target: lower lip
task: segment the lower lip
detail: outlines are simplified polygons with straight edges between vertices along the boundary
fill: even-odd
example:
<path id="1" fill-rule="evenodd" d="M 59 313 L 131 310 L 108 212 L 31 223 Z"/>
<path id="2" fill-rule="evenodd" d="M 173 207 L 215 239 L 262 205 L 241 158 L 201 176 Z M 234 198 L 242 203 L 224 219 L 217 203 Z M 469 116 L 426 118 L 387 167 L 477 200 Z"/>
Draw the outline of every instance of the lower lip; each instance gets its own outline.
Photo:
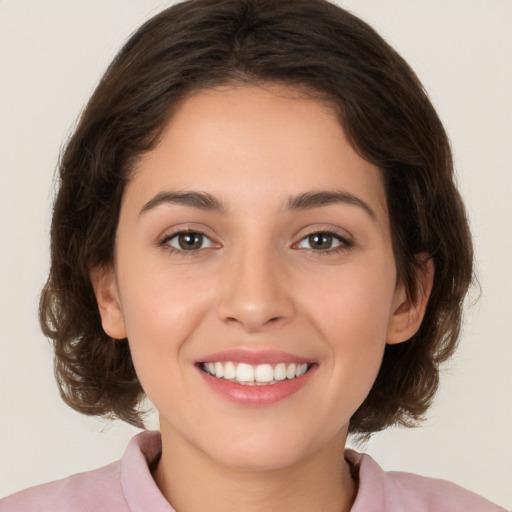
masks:
<path id="1" fill-rule="evenodd" d="M 223 398 L 233 403 L 244 406 L 255 407 L 268 406 L 284 400 L 297 392 L 305 386 L 316 369 L 316 365 L 313 365 L 305 374 L 297 378 L 280 381 L 274 384 L 264 385 L 244 385 L 211 376 L 198 368 L 202 377 L 209 387 Z"/>

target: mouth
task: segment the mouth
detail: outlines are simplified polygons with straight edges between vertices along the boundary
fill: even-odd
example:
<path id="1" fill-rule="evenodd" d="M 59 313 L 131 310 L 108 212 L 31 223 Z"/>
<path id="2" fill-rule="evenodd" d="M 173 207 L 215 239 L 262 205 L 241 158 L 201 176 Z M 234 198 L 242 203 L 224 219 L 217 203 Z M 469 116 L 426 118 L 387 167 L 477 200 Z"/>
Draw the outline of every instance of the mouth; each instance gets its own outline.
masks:
<path id="1" fill-rule="evenodd" d="M 215 378 L 245 386 L 268 386 L 277 384 L 284 381 L 288 381 L 298 379 L 307 373 L 312 367 L 313 363 L 292 363 L 280 362 L 273 364 L 266 363 L 254 365 L 242 362 L 226 361 L 218 361 L 216 362 L 202 362 L 197 365 L 201 371 Z"/>
<path id="2" fill-rule="evenodd" d="M 308 385 L 319 366 L 317 362 L 301 356 L 286 352 L 274 350 L 254 350 L 243 348 L 236 348 L 203 356 L 194 363 L 206 386 L 227 401 L 243 407 L 262 407 L 269 406 L 290 398 Z"/>

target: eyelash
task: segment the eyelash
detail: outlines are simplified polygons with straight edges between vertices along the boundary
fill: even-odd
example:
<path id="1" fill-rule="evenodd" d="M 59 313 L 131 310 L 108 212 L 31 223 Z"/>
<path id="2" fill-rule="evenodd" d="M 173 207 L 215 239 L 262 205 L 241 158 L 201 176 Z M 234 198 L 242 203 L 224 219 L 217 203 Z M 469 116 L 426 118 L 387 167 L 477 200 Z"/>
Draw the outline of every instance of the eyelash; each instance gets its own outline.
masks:
<path id="1" fill-rule="evenodd" d="M 335 247 L 329 248 L 323 250 L 319 249 L 310 249 L 304 248 L 309 252 L 317 256 L 326 255 L 333 255 L 350 250 L 354 246 L 353 242 L 336 232 L 331 230 L 324 230 L 320 229 L 309 233 L 301 238 L 298 242 L 293 245 L 293 247 L 297 247 L 302 242 L 312 237 L 322 235 L 333 239 L 338 241 L 339 245 Z"/>
<path id="2" fill-rule="evenodd" d="M 213 247 L 215 244 L 209 236 L 197 230 L 190 229 L 178 231 L 164 236 L 160 241 L 158 245 L 166 249 L 171 254 L 178 254 L 184 256 L 192 256 L 203 250 Z M 326 254 L 333 255 L 349 250 L 354 246 L 353 242 L 333 231 L 327 230 L 319 230 L 308 233 L 291 246 L 295 249 L 300 249 L 299 244 L 306 240 L 316 236 L 323 235 L 339 242 L 339 245 L 334 247 L 325 249 L 302 248 L 313 254 L 318 256 Z M 184 235 L 199 235 L 201 238 L 201 242 L 209 241 L 209 246 L 189 250 L 170 246 L 169 241 Z"/>
<path id="3" fill-rule="evenodd" d="M 183 230 L 172 233 L 164 236 L 159 243 L 159 246 L 163 247 L 171 254 L 176 253 L 180 255 L 187 256 L 191 256 L 196 254 L 200 251 L 209 248 L 215 244 L 210 237 L 200 231 L 196 230 L 188 229 L 190 230 Z M 205 248 L 200 246 L 200 248 L 187 250 L 188 249 L 182 249 L 169 245 L 169 241 L 184 235 L 198 235 L 202 238 L 202 242 L 207 239 L 210 243 L 210 246 Z"/>

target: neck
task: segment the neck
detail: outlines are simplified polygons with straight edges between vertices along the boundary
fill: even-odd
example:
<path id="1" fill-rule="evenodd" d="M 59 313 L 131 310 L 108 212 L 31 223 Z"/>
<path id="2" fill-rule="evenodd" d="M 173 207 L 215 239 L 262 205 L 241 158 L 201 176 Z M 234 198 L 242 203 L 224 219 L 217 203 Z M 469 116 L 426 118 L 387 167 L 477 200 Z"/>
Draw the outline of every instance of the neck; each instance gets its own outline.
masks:
<path id="1" fill-rule="evenodd" d="M 176 436 L 162 430 L 162 456 L 154 474 L 155 480 L 161 491 L 177 512 L 197 512 L 205 510 L 212 512 L 230 512 L 235 511 L 254 512 L 292 510 L 296 512 L 308 512 L 315 510 L 326 512 L 348 512 L 355 498 L 356 488 L 350 472 L 350 467 L 344 459 L 344 447 L 347 433 L 342 433 L 319 450 L 290 466 L 269 470 L 234 468 L 221 464 L 189 444 L 177 441 Z"/>

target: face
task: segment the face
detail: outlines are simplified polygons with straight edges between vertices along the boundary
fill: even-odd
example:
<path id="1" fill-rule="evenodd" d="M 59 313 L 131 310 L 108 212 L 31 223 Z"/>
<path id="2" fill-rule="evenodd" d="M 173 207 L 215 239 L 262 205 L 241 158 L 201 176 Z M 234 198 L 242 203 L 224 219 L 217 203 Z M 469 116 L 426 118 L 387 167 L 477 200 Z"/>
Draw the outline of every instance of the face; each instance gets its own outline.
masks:
<path id="1" fill-rule="evenodd" d="M 93 279 L 105 330 L 115 338 L 128 338 L 136 370 L 145 391 L 159 411 L 163 438 L 234 468 L 281 468 L 345 442 L 349 419 L 367 395 L 378 372 L 386 342 L 400 342 L 412 335 L 406 292 L 397 282 L 384 189 L 379 170 L 361 158 L 350 146 L 335 115 L 327 105 L 277 85 L 263 88 L 242 86 L 202 91 L 187 99 L 173 115 L 157 147 L 142 157 L 124 194 L 116 240 L 115 270 Z"/>

